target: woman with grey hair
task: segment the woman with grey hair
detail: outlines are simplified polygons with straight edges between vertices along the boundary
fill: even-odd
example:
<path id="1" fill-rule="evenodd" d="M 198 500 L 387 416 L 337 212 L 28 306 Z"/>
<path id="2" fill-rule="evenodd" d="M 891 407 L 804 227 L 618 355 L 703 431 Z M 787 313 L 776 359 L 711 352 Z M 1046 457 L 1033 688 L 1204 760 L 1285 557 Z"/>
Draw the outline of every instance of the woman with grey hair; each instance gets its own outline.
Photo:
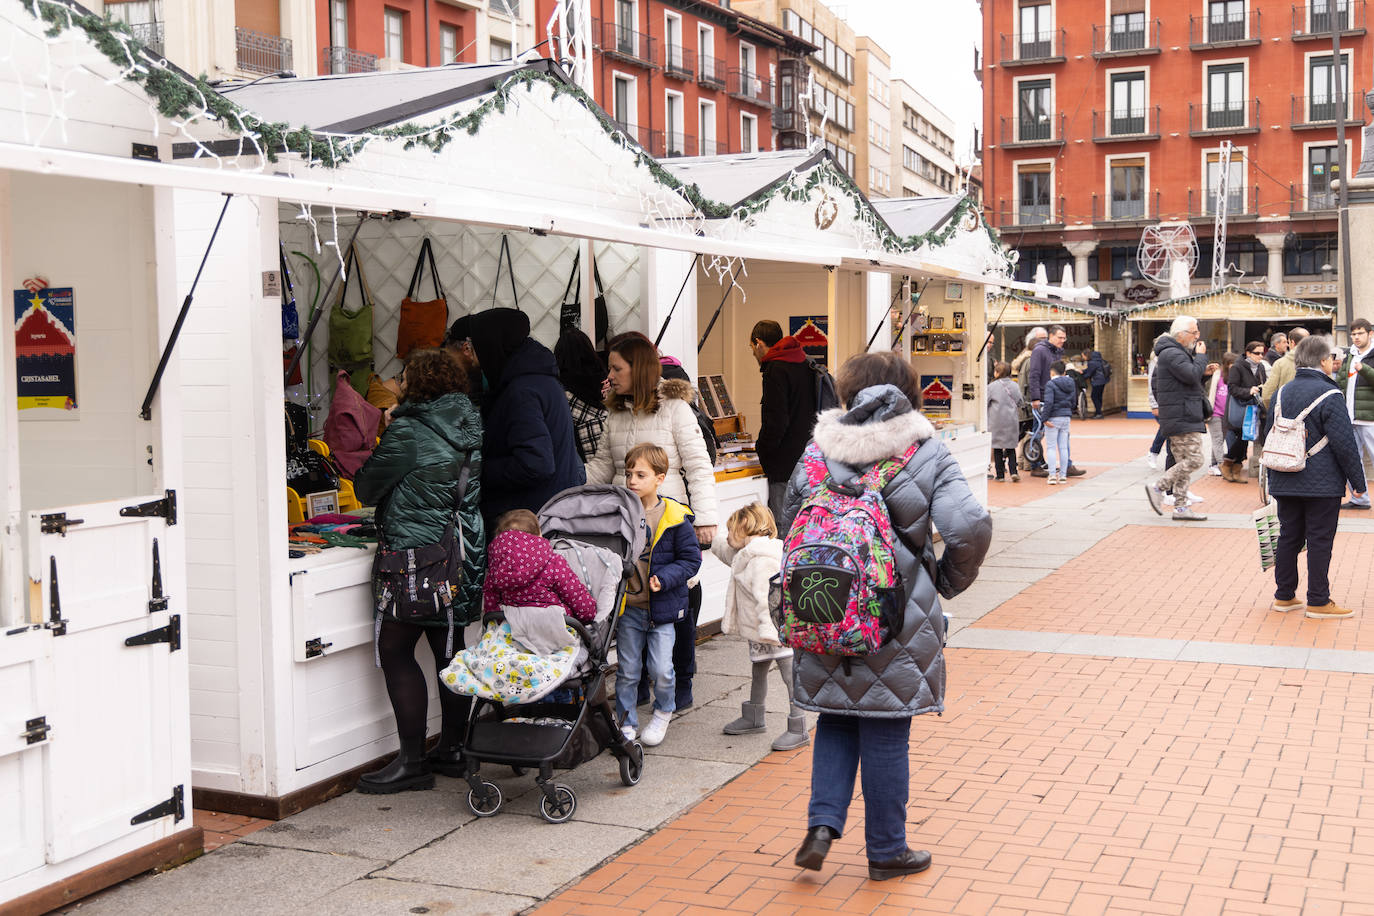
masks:
<path id="1" fill-rule="evenodd" d="M 1325 619 L 1352 616 L 1353 610 L 1339 606 L 1331 599 L 1328 573 L 1340 508 L 1347 482 L 1358 500 L 1366 491 L 1364 471 L 1341 389 L 1331 377 L 1342 359 L 1330 337 L 1315 334 L 1300 341 L 1294 349 L 1295 377 L 1278 391 L 1267 422 L 1271 428 L 1277 418 L 1302 419 L 1306 429 L 1307 458 L 1301 471 L 1278 471 L 1267 468 L 1269 493 L 1276 499 L 1280 531 L 1276 552 L 1274 611 L 1303 610 L 1308 618 Z M 1306 543 L 1308 570 L 1306 600 L 1296 598 L 1298 554 Z"/>

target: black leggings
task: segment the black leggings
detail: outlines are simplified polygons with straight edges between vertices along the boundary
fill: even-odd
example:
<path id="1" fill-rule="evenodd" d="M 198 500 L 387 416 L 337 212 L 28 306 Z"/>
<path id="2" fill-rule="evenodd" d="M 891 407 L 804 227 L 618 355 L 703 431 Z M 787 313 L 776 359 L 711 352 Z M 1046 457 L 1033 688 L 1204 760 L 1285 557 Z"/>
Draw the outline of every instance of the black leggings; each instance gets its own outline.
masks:
<path id="1" fill-rule="evenodd" d="M 415 657 L 415 648 L 422 635 L 427 639 L 436 662 L 435 674 L 441 709 L 443 738 L 450 743 L 460 743 L 472 703 L 471 697 L 458 695 L 438 681 L 438 673 L 452 658 L 445 656 L 446 627 L 428 627 L 384 619 L 379 633 L 378 650 L 387 689 L 397 724 L 397 732 L 401 741 L 423 739 L 426 735 L 428 691 L 425 674 Z M 462 626 L 455 626 L 455 651 L 464 648 Z"/>
<path id="2" fill-rule="evenodd" d="M 1004 479 L 1004 461 L 1005 463 L 1005 474 L 1017 475 L 1016 448 L 1003 449 L 993 448 L 993 461 L 994 471 L 997 479 Z"/>

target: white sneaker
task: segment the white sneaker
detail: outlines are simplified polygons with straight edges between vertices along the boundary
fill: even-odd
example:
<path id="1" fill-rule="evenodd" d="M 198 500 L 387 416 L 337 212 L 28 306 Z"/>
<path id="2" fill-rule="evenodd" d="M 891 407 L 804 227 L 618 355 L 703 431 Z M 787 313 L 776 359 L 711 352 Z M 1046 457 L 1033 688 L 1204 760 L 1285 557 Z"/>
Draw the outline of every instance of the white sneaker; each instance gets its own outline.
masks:
<path id="1" fill-rule="evenodd" d="M 1209 476 L 1222 476 L 1221 471 L 1219 467 L 1214 465 L 1209 468 Z"/>
<path id="2" fill-rule="evenodd" d="M 628 725 L 624 725 L 619 729 L 627 741 L 631 742 L 635 741 L 638 736 L 634 727 Z"/>
<path id="3" fill-rule="evenodd" d="M 1190 490 L 1187 494 L 1188 505 L 1191 505 L 1203 502 L 1205 498 L 1196 494 Z"/>
<path id="4" fill-rule="evenodd" d="M 1051 474 L 1047 479 L 1047 484 L 1052 485 L 1056 485 L 1060 482 L 1060 478 L 1055 475 Z"/>
<path id="5" fill-rule="evenodd" d="M 1158 455 L 1153 452 L 1147 452 L 1147 461 L 1150 468 L 1155 469 L 1158 467 Z"/>
<path id="6" fill-rule="evenodd" d="M 640 740 L 643 745 L 651 747 L 659 745 L 663 741 L 672 718 L 672 714 L 659 711 L 655 711 L 650 721 L 644 728 L 640 736 Z"/>

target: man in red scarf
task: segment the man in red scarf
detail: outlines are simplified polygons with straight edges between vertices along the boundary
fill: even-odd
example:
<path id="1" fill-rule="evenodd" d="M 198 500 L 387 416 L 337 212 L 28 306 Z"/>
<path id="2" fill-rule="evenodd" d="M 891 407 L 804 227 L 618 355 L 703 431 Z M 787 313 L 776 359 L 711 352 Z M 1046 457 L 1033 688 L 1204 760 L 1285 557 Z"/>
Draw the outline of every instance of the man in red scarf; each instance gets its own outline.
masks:
<path id="1" fill-rule="evenodd" d="M 799 342 L 792 336 L 784 336 L 778 322 L 766 320 L 757 322 L 751 331 L 750 348 L 760 365 L 762 375 L 761 422 L 756 444 L 760 462 L 767 478 L 769 490 L 768 507 L 776 519 L 780 517 L 786 485 L 796 464 L 810 440 L 817 413 L 816 374 Z"/>

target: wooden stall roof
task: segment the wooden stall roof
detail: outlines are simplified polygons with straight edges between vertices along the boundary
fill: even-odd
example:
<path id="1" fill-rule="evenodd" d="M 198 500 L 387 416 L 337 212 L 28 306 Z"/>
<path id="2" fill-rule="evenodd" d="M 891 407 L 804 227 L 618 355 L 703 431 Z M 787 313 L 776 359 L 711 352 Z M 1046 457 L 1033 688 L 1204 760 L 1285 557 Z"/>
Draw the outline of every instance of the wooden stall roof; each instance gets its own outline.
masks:
<path id="1" fill-rule="evenodd" d="M 986 314 L 990 324 L 995 321 L 1001 324 L 1042 324 L 1114 321 L 1119 319 L 1119 310 L 1114 308 L 1030 297 L 1012 293 L 989 295 L 986 302 Z"/>
<path id="2" fill-rule="evenodd" d="M 1207 320 L 1231 319 L 1262 320 L 1309 318 L 1329 319 L 1335 315 L 1335 305 L 1302 300 L 1232 285 L 1220 289 L 1210 290 L 1185 297 L 1142 304 L 1122 310 L 1121 315 L 1128 320 L 1165 320 L 1184 314 Z"/>

